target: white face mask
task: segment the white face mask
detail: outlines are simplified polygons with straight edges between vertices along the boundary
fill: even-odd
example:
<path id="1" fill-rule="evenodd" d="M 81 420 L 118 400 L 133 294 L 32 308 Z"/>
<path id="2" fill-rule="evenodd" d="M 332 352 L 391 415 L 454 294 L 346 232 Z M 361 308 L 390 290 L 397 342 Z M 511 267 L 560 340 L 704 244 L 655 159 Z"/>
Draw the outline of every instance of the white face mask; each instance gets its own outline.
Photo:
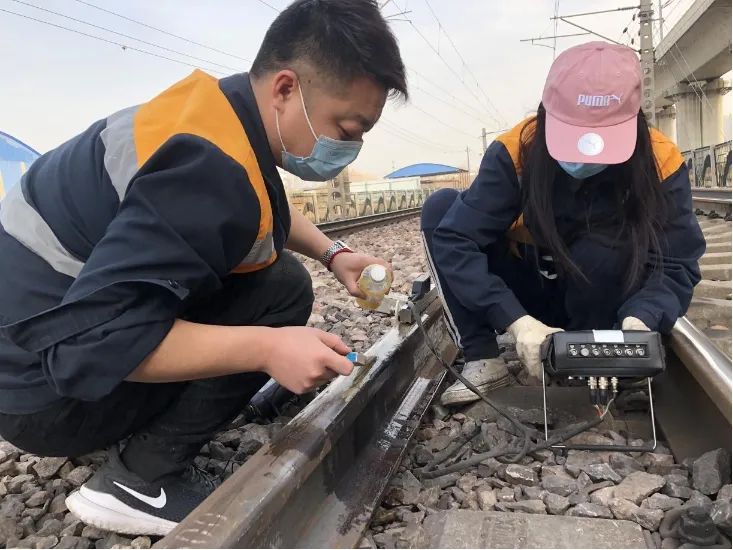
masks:
<path id="1" fill-rule="evenodd" d="M 298 82 L 298 90 L 304 114 L 309 127 L 315 141 L 311 154 L 306 157 L 299 157 L 287 152 L 281 135 L 278 112 L 275 111 L 277 129 L 282 148 L 282 159 L 283 169 L 307 181 L 324 181 L 334 178 L 348 165 L 356 159 L 364 142 L 334 140 L 326 136 L 317 136 L 310 121 L 304 101 L 301 87 Z"/>
<path id="2" fill-rule="evenodd" d="M 567 174 L 576 179 L 584 179 L 590 177 L 599 173 L 606 169 L 609 166 L 606 164 L 580 163 L 557 161 L 560 166 Z"/>

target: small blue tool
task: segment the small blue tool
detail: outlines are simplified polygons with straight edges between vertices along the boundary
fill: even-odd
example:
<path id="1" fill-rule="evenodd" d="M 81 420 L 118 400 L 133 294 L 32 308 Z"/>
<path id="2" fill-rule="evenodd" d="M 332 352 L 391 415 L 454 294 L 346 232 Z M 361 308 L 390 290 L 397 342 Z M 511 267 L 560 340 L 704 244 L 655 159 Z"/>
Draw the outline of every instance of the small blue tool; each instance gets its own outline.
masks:
<path id="1" fill-rule="evenodd" d="M 376 357 L 357 352 L 349 352 L 345 357 L 355 365 L 362 366 L 369 366 L 374 363 Z"/>

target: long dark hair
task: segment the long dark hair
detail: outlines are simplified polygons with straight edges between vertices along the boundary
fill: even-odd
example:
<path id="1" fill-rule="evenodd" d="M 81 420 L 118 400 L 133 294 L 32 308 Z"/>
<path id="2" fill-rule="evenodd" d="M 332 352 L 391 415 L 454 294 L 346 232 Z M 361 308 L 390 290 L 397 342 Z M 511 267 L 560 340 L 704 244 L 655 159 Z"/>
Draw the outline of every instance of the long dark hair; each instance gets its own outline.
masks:
<path id="1" fill-rule="evenodd" d="M 660 259 L 662 230 L 668 215 L 670 207 L 660 184 L 658 168 L 653 152 L 649 130 L 644 114 L 640 111 L 637 117 L 637 139 L 634 151 L 630 159 L 622 164 L 613 167 L 619 179 L 613 188 L 619 220 L 618 237 L 625 235 L 630 241 L 626 244 L 631 250 L 625 285 L 627 293 L 634 289 L 645 275 L 650 261 L 657 267 Z M 530 120 L 522 129 L 520 153 L 522 205 L 526 223 L 538 245 L 550 250 L 560 274 L 585 279 L 583 272 L 571 259 L 568 247 L 557 230 L 553 206 L 553 194 L 556 178 L 561 168 L 548 152 L 545 137 L 545 126 L 546 114 L 544 106 L 540 104 L 535 118 Z"/>

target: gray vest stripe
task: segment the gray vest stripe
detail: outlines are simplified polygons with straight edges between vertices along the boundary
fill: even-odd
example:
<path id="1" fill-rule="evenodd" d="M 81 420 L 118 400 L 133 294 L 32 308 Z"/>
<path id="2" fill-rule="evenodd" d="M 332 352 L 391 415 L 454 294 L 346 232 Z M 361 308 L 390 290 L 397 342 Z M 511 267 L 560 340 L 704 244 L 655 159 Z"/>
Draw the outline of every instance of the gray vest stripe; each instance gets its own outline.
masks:
<path id="1" fill-rule="evenodd" d="M 243 264 L 257 264 L 269 260 L 274 252 L 274 244 L 272 232 L 268 232 L 262 240 L 256 240 L 246 257 L 242 261 Z"/>
<path id="2" fill-rule="evenodd" d="M 104 165 L 121 202 L 125 195 L 128 185 L 138 170 L 137 158 L 133 131 L 134 123 L 134 116 L 139 106 L 133 106 L 120 111 L 107 118 L 107 127 L 101 131 L 100 137 L 105 146 Z"/>
<path id="3" fill-rule="evenodd" d="M 55 235 L 50 227 L 41 216 L 26 200 L 22 190 L 23 180 L 10 189 L 2 201 L 0 209 L 0 222 L 7 233 L 15 238 L 24 246 L 47 262 L 55 271 L 71 277 L 76 278 L 84 264 L 66 250 Z"/>

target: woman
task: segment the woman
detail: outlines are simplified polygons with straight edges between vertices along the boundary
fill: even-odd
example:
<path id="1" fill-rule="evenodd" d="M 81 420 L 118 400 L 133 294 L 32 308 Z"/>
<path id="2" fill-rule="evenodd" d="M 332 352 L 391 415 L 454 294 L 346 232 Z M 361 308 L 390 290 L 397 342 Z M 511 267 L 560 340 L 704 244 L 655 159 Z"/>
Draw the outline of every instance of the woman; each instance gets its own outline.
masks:
<path id="1" fill-rule="evenodd" d="M 520 359 L 534 378 L 541 374 L 540 345 L 549 334 L 561 330 L 606 329 L 617 328 L 669 332 L 678 317 L 685 314 L 700 276 L 698 260 L 705 250 L 704 238 L 691 208 L 691 190 L 685 163 L 676 146 L 655 129 L 649 128 L 640 107 L 641 74 L 637 55 L 630 48 L 593 41 L 564 51 L 552 65 L 537 114 L 496 139 L 486 151 L 478 175 L 470 188 L 462 193 L 447 188 L 434 193 L 424 204 L 421 223 L 428 260 L 443 299 L 450 332 L 465 354 L 464 376 L 484 392 L 508 384 L 508 371 L 499 356 L 495 333 L 506 330 L 515 338 Z M 458 381 L 441 396 L 444 405 L 476 400 L 476 396 Z"/>

